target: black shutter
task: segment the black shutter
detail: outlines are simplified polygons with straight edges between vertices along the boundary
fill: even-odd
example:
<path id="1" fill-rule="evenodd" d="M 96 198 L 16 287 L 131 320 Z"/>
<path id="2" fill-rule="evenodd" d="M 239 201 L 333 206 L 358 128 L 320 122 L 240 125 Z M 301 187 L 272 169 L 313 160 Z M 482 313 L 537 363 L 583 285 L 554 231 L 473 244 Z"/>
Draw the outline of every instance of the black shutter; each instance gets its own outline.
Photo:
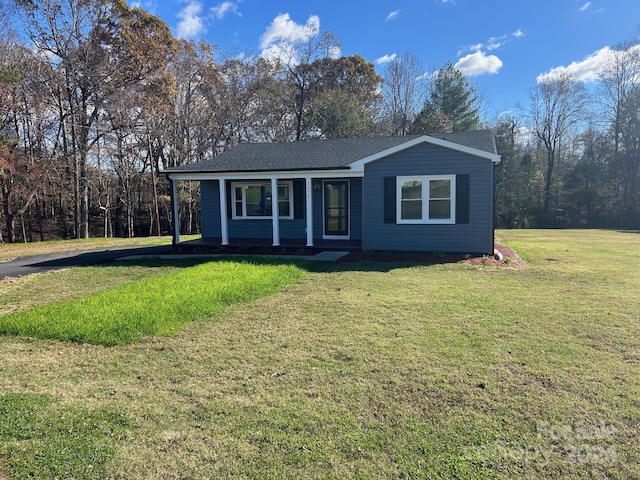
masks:
<path id="1" fill-rule="evenodd" d="M 470 174 L 458 174 L 456 177 L 456 224 L 469 224 L 469 202 Z"/>
<path id="2" fill-rule="evenodd" d="M 226 180 L 224 184 L 226 188 L 227 218 L 232 220 L 233 205 L 235 196 L 235 192 L 231 189 L 231 181 Z M 222 181 L 221 186 L 222 188 Z"/>
<path id="3" fill-rule="evenodd" d="M 295 179 L 293 181 L 294 219 L 299 220 L 303 220 L 305 217 L 305 207 L 306 187 L 306 183 L 304 179 Z"/>
<path id="4" fill-rule="evenodd" d="M 396 223 L 396 179 L 395 175 L 390 177 L 384 177 L 384 223 Z"/>

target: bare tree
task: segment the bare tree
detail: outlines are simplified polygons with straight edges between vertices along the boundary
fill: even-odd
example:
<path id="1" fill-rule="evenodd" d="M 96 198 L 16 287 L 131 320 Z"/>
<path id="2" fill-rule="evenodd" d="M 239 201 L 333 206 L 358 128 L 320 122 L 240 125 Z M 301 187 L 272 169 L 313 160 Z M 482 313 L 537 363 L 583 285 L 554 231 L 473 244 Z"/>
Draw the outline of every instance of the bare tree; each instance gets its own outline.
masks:
<path id="1" fill-rule="evenodd" d="M 546 158 L 545 181 L 543 197 L 543 213 L 548 216 L 551 203 L 554 172 L 564 147 L 568 146 L 572 138 L 571 134 L 578 123 L 585 120 L 587 96 L 586 91 L 581 83 L 577 82 L 568 74 L 564 74 L 557 77 L 542 79 L 530 92 L 530 106 L 526 113 L 530 120 L 532 131 L 543 146 Z"/>
<path id="2" fill-rule="evenodd" d="M 294 118 L 295 126 L 294 140 L 301 140 L 311 134 L 310 107 L 317 78 L 317 71 L 312 64 L 317 60 L 333 57 L 340 48 L 340 44 L 334 33 L 326 31 L 322 33 L 312 27 L 307 27 L 308 31 L 303 39 L 287 38 L 274 46 L 278 53 L 277 58 L 268 59 L 280 71 L 283 82 L 277 82 L 273 86 L 278 88 L 274 93 L 279 97 L 281 102 L 287 105 Z"/>
<path id="3" fill-rule="evenodd" d="M 637 151 L 637 124 L 638 92 L 640 88 L 640 41 L 636 39 L 622 43 L 610 51 L 599 72 L 601 97 L 605 112 L 604 117 L 613 139 L 613 167 L 621 172 L 617 177 L 619 185 L 616 191 L 617 196 L 621 196 L 622 213 L 628 217 L 635 217 L 638 208 L 635 203 L 637 198 L 639 178 Z"/>
<path id="4" fill-rule="evenodd" d="M 387 130 L 394 135 L 407 135 L 410 125 L 423 103 L 425 95 L 425 73 L 418 57 L 413 52 L 408 52 L 400 57 L 394 58 L 386 67 L 382 75 L 384 83 L 382 89 L 384 101 L 384 112 L 385 122 L 388 126 Z"/>
<path id="5" fill-rule="evenodd" d="M 60 85 L 51 85 L 51 96 L 60 98 L 60 122 L 65 135 L 65 153 L 72 161 L 75 199 L 74 203 L 75 237 L 84 238 L 89 237 L 89 195 L 88 166 L 90 151 L 99 138 L 96 123 L 104 105 L 111 93 L 139 85 L 149 88 L 161 88 L 163 84 L 162 75 L 156 75 L 166 66 L 166 58 L 173 46 L 173 38 L 167 25 L 138 8 L 130 9 L 123 0 L 108 2 L 101 0 L 15 0 L 23 16 L 22 23 L 41 58 L 48 60 L 52 69 L 60 73 Z"/>
<path id="6" fill-rule="evenodd" d="M 605 109 L 609 112 L 607 121 L 611 121 L 611 125 L 615 148 L 615 156 L 618 156 L 621 131 L 621 117 L 622 107 L 629 93 L 640 85 L 640 43 L 636 41 L 622 43 L 611 50 L 602 65 L 599 74 L 601 93 L 600 97 L 603 101 Z"/>

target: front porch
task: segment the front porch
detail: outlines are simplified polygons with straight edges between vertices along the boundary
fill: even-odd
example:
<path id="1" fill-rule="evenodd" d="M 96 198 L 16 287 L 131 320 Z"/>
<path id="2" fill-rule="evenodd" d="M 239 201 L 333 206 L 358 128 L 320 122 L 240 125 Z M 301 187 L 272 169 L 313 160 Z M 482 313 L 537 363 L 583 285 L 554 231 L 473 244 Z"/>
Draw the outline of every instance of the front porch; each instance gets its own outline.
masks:
<path id="1" fill-rule="evenodd" d="M 279 246 L 273 246 L 272 238 L 229 238 L 229 243 L 225 245 L 220 237 L 215 238 L 203 238 L 181 242 L 174 246 L 174 252 L 179 253 L 203 253 L 210 252 L 219 253 L 223 252 L 236 253 L 285 253 L 294 254 L 298 253 L 315 254 L 325 251 L 362 251 L 362 242 L 358 240 L 333 240 L 319 239 L 315 241 L 313 246 L 307 246 L 305 239 L 281 239 Z"/>
<path id="2" fill-rule="evenodd" d="M 200 189 L 202 209 L 202 240 L 180 242 L 176 183 L 183 178 L 170 178 L 172 186 L 174 236 L 173 241 L 176 251 L 184 252 L 205 251 L 226 252 L 239 249 L 246 252 L 249 248 L 254 253 L 261 249 L 266 255 L 268 247 L 273 252 L 282 251 L 293 252 L 297 250 L 314 251 L 353 251 L 362 249 L 362 178 L 342 172 L 323 172 L 305 176 L 295 173 L 284 173 L 268 176 L 256 174 L 230 175 L 216 175 L 200 181 Z"/>

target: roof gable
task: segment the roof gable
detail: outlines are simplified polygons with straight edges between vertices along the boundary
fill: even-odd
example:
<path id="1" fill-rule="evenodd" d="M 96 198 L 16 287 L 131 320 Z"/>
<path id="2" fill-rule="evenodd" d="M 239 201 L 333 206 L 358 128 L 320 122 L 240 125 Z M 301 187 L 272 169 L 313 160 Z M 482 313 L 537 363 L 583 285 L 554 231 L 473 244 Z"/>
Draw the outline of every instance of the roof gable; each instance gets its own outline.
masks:
<path id="1" fill-rule="evenodd" d="M 425 143 L 432 144 L 470 155 L 490 160 L 495 164 L 500 163 L 502 157 L 496 153 L 495 142 L 492 135 L 490 137 L 482 138 L 470 134 L 480 133 L 478 132 L 456 132 L 448 134 L 440 134 L 441 138 L 429 135 L 422 135 L 412 140 L 362 159 L 355 162 L 350 165 L 351 169 L 359 170 L 363 168 L 366 164 L 386 157 L 409 148 Z M 483 147 L 491 148 L 490 151 L 467 145 L 459 142 L 464 140 L 466 143 L 479 144 L 478 140 L 482 141 Z M 467 136 L 459 135 L 455 134 L 462 133 L 467 134 Z M 453 141 L 454 138 L 459 141 Z"/>

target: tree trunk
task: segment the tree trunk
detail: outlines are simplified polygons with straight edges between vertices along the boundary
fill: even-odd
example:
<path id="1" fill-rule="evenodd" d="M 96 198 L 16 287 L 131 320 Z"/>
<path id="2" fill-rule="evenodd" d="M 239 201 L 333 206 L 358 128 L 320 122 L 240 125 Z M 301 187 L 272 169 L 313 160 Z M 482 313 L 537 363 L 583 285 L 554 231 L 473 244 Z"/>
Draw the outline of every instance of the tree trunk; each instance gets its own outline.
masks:
<path id="1" fill-rule="evenodd" d="M 158 198 L 156 176 L 155 168 L 156 162 L 152 157 L 151 160 L 151 165 L 152 185 L 153 203 L 153 207 L 155 215 L 156 231 L 157 236 L 161 236 L 161 229 L 159 207 L 158 202 Z"/>
<path id="2" fill-rule="evenodd" d="M 21 213 L 20 217 L 21 221 L 21 229 L 23 241 L 23 243 L 27 243 L 27 239 L 25 226 L 24 217 L 22 213 Z"/>
<path id="3" fill-rule="evenodd" d="M 126 208 L 127 214 L 127 237 L 132 239 L 135 235 L 134 227 L 135 229 L 134 216 L 133 193 L 130 185 L 128 181 L 126 194 L 127 204 Z"/>
<path id="4" fill-rule="evenodd" d="M 7 230 L 7 243 L 15 243 L 16 239 L 15 236 L 15 220 L 13 215 L 10 210 L 10 190 L 8 186 L 3 181 L 2 188 L 3 211 L 5 218 Z"/>
<path id="5" fill-rule="evenodd" d="M 5 214 L 7 230 L 7 239 L 8 243 L 14 243 L 16 242 L 15 231 L 15 217 L 11 214 L 9 214 L 5 209 Z"/>
<path id="6" fill-rule="evenodd" d="M 551 192 L 552 177 L 555 161 L 555 155 L 553 149 L 547 149 L 547 168 L 545 174 L 545 186 L 544 191 L 543 210 L 544 214 L 548 217 L 550 207 L 552 190 Z"/>
<path id="7" fill-rule="evenodd" d="M 40 241 L 42 242 L 45 239 L 43 225 L 43 220 L 41 204 L 38 194 L 35 198 L 36 206 L 36 213 L 38 225 Z"/>
<path id="8" fill-rule="evenodd" d="M 80 238 L 80 195 L 81 197 L 80 181 L 79 162 L 77 152 L 74 152 L 74 166 L 73 170 L 74 190 L 74 227 L 73 238 Z"/>
<path id="9" fill-rule="evenodd" d="M 79 225 L 78 238 L 89 238 L 89 192 L 87 175 L 86 154 L 81 155 L 80 166 L 80 171 L 79 186 L 80 190 L 79 195 L 80 199 L 79 216 Z"/>

